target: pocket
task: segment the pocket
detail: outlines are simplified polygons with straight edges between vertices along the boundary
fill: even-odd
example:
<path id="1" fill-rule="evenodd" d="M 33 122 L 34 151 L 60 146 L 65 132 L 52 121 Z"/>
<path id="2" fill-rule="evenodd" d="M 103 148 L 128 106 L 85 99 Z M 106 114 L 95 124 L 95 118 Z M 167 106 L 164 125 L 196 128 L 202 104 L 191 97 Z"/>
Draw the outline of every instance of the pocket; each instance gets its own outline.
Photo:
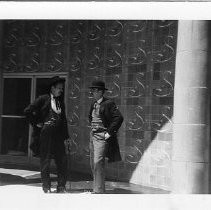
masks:
<path id="1" fill-rule="evenodd" d="M 98 133 L 94 133 L 93 136 L 93 140 L 103 141 L 107 141 L 105 139 L 105 132 L 102 132 Z"/>

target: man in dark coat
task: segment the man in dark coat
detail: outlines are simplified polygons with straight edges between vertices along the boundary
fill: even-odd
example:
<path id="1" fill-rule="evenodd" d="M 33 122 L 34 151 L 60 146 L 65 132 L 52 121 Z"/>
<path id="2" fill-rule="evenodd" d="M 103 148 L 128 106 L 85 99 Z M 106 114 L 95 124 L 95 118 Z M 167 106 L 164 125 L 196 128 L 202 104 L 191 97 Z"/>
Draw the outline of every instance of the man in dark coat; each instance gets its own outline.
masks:
<path id="1" fill-rule="evenodd" d="M 117 137 L 117 132 L 121 125 L 123 121 L 123 117 L 114 102 L 107 98 L 103 96 L 106 89 L 105 86 L 105 82 L 96 80 L 92 82 L 92 86 L 90 86 L 91 91 L 95 100 L 91 105 L 89 115 L 89 122 L 91 123 L 90 144 L 90 163 L 93 175 L 93 193 L 105 193 L 105 157 L 107 157 L 109 162 L 121 161 L 121 157 Z"/>
<path id="2" fill-rule="evenodd" d="M 69 138 L 65 111 L 64 98 L 63 92 L 65 80 L 57 76 L 50 78 L 50 83 L 49 85 L 50 89 L 49 94 L 44 95 L 40 96 L 31 104 L 25 108 L 24 112 L 26 117 L 34 128 L 34 137 L 36 141 L 31 147 L 32 150 L 35 149 L 37 154 L 39 151 L 40 161 L 41 175 L 43 191 L 47 193 L 51 192 L 50 169 L 50 162 L 53 157 L 56 163 L 58 180 L 57 191 L 59 193 L 65 192 L 65 186 L 67 178 L 67 158 L 65 152 L 65 148 L 64 141 Z"/>

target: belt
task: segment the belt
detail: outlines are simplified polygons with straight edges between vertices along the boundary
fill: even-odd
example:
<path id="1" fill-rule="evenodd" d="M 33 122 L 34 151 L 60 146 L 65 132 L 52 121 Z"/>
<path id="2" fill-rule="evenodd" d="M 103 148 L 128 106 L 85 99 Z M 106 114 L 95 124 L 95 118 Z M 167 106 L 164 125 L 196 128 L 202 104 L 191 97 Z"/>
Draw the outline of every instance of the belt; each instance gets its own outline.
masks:
<path id="1" fill-rule="evenodd" d="M 107 131 L 107 128 L 104 127 L 99 125 L 91 125 L 91 129 L 93 133 L 98 133 Z"/>
<path id="2" fill-rule="evenodd" d="M 55 125 L 56 123 L 56 119 L 55 118 L 51 118 L 51 119 L 45 122 L 44 121 L 44 125 Z"/>

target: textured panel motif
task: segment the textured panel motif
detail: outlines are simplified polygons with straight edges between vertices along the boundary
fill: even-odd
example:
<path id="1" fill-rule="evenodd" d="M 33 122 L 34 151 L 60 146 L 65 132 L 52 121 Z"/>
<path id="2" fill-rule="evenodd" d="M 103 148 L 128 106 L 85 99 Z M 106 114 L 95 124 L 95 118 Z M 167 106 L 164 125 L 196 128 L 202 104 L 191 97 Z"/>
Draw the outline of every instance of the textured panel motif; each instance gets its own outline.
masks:
<path id="1" fill-rule="evenodd" d="M 134 51 L 133 54 L 131 54 L 128 58 L 128 64 L 131 65 L 135 65 L 144 63 L 146 60 L 147 55 L 145 51 L 142 47 L 142 42 L 144 45 L 145 41 L 146 40 L 142 40 L 138 43 L 137 44 L 136 42 L 137 46 Z"/>
<path id="2" fill-rule="evenodd" d="M 153 91 L 153 95 L 160 97 L 165 97 L 173 94 L 173 82 L 172 84 L 173 77 L 173 73 L 170 71 L 165 71 L 163 72 L 161 78 L 162 76 L 161 84 L 160 88 L 154 89 Z"/>
<path id="3" fill-rule="evenodd" d="M 34 72 L 39 71 L 40 61 L 40 57 L 39 53 L 35 52 L 30 56 L 30 59 L 26 65 L 25 64 L 24 70 L 27 72 Z"/>
<path id="4" fill-rule="evenodd" d="M 76 21 L 78 22 L 73 21 L 71 26 L 73 26 L 69 29 L 71 30 L 70 33 L 70 40 L 71 44 L 78 44 L 82 42 L 83 37 L 83 33 L 85 25 L 85 22 L 83 21 Z"/>
<path id="5" fill-rule="evenodd" d="M 135 97 L 140 97 L 144 95 L 145 95 L 146 90 L 145 89 L 145 81 L 143 81 L 143 78 L 145 78 L 145 74 L 144 72 L 140 72 L 136 74 L 135 77 L 135 81 L 133 81 L 134 86 L 129 88 L 128 88 L 127 92 L 127 96 L 132 98 Z"/>
<path id="6" fill-rule="evenodd" d="M 64 47 L 65 41 L 66 28 L 65 24 L 61 23 L 54 22 L 50 22 L 50 23 L 47 27 L 48 31 L 46 39 L 47 57 L 47 70 L 51 72 L 55 72 L 64 71 L 65 55 L 64 53 L 65 49 L 65 45 Z"/>
<path id="7" fill-rule="evenodd" d="M 169 35 L 164 38 L 164 43 L 161 48 L 160 50 L 156 51 L 153 52 L 154 56 L 153 54 L 153 61 L 156 62 L 164 63 L 172 59 L 175 54 L 175 50 L 174 49 L 171 45 L 172 44 L 170 44 L 174 37 L 170 35 Z"/>
<path id="8" fill-rule="evenodd" d="M 84 54 L 82 49 L 80 48 L 76 49 L 74 49 L 73 52 L 75 53 L 71 53 L 70 62 L 70 71 L 73 72 L 77 72 L 81 70 L 83 65 L 83 58 Z"/>
<path id="9" fill-rule="evenodd" d="M 80 120 L 79 113 L 79 106 L 78 105 L 74 105 L 76 106 L 72 107 L 72 109 L 71 113 L 68 118 L 68 124 L 71 126 L 78 126 L 79 124 L 79 118 Z"/>
<path id="10" fill-rule="evenodd" d="M 7 31 L 5 33 L 6 36 L 4 40 L 5 47 L 13 48 L 14 47 L 19 47 L 17 46 L 21 44 L 21 38 L 22 40 L 21 34 L 22 36 L 21 32 L 21 28 L 22 24 L 18 22 L 14 21 L 8 21 L 6 27 Z"/>
<path id="11" fill-rule="evenodd" d="M 88 39 L 91 41 L 95 41 L 100 39 L 101 38 L 103 29 L 102 26 L 98 25 L 100 24 L 94 23 L 96 24 L 93 24 L 90 28 L 88 36 Z"/>
<path id="12" fill-rule="evenodd" d="M 107 93 L 107 96 L 111 98 L 115 98 L 120 96 L 120 89 L 121 91 L 120 84 L 120 75 L 113 75 L 113 76 L 109 81 L 109 85 Z"/>
<path id="13" fill-rule="evenodd" d="M 126 154 L 125 160 L 127 163 L 134 164 L 138 164 L 143 154 L 144 154 L 143 139 L 136 139 L 134 143 L 133 142 L 133 146 L 131 146 L 127 149 L 130 151 Z"/>
<path id="14" fill-rule="evenodd" d="M 48 70 L 52 72 L 56 72 L 61 71 L 63 70 L 64 62 L 64 56 L 62 52 L 54 51 L 53 50 L 52 58 L 51 56 L 49 67 L 48 65 Z"/>
<path id="15" fill-rule="evenodd" d="M 146 29 L 147 23 L 147 21 L 145 20 L 143 21 L 130 21 L 126 23 L 126 29 L 127 33 L 139 33 Z"/>
<path id="16" fill-rule="evenodd" d="M 76 99 L 80 97 L 80 78 L 78 77 L 74 77 L 70 79 L 70 83 L 69 96 L 70 99 Z"/>
<path id="17" fill-rule="evenodd" d="M 111 166 L 111 170 L 120 170 L 114 174 L 123 174 L 122 179 L 130 179 L 124 174 L 132 174 L 136 165 L 140 163 L 151 172 L 155 169 L 163 167 L 169 173 L 170 145 L 172 130 L 173 98 L 177 26 L 177 22 L 172 20 L 157 21 L 145 20 L 64 20 L 47 20 L 43 21 L 4 21 L 3 61 L 2 65 L 4 72 L 55 72 L 69 72 L 68 85 L 68 99 L 67 103 L 68 123 L 70 134 L 70 140 L 67 144 L 74 161 L 83 166 L 89 164 L 88 134 L 90 129 L 87 117 L 90 104 L 93 98 L 88 88 L 92 81 L 97 78 L 105 80 L 108 88 L 106 95 L 115 101 L 124 116 L 124 122 L 119 133 L 121 150 L 123 158 L 123 168 Z M 143 159 L 144 154 L 149 150 L 149 162 Z M 165 178 L 170 178 L 168 173 L 164 173 Z M 158 187 L 159 183 L 152 183 Z"/>
<path id="18" fill-rule="evenodd" d="M 173 121 L 172 123 L 171 117 L 173 112 L 172 107 L 168 106 L 164 106 L 161 112 L 160 118 L 159 118 L 158 122 L 152 122 L 152 130 L 158 131 L 161 132 L 171 132 L 173 125 Z M 167 124 L 168 124 L 168 127 L 162 126 L 166 124 Z"/>
<path id="19" fill-rule="evenodd" d="M 153 62 L 162 64 L 170 67 L 168 69 L 164 67 L 160 73 L 161 75 L 160 87 L 153 90 L 153 95 L 157 96 L 158 97 L 163 97 L 172 96 L 173 92 L 173 88 L 174 84 L 173 85 L 174 77 L 174 73 L 171 71 L 174 71 L 175 55 L 175 35 L 176 37 L 175 31 L 172 30 L 175 28 L 175 22 L 173 21 L 157 21 L 158 33 L 158 37 L 161 38 L 157 41 L 159 42 L 154 42 L 153 45 L 155 46 L 153 52 Z"/>
<path id="20" fill-rule="evenodd" d="M 41 58 L 40 52 L 40 48 L 43 40 L 41 24 L 40 26 L 39 22 L 35 21 L 36 22 L 30 22 L 26 24 L 24 24 L 24 53 L 23 68 L 22 66 L 23 71 L 30 72 L 36 72 L 40 70 L 40 56 Z"/>
<path id="21" fill-rule="evenodd" d="M 93 70 L 99 68 L 100 64 L 101 57 L 100 59 L 101 50 L 100 47 L 96 46 L 95 48 L 91 50 L 89 58 L 90 57 L 89 61 L 88 59 L 88 63 L 87 66 L 89 70 Z"/>
<path id="22" fill-rule="evenodd" d="M 54 46 L 55 46 L 59 45 L 64 44 L 64 38 L 65 40 L 64 34 L 65 26 L 63 25 L 56 25 L 55 28 L 53 28 L 51 33 L 48 38 L 48 44 Z"/>
<path id="23" fill-rule="evenodd" d="M 41 30 L 39 26 L 38 25 L 34 25 L 30 27 L 28 36 L 26 36 L 26 46 L 31 47 L 36 47 L 40 45 L 42 40 L 40 39 L 42 39 L 41 34 Z"/>
<path id="24" fill-rule="evenodd" d="M 133 115 L 135 116 L 129 116 L 133 118 L 131 119 L 132 118 L 128 118 L 128 122 L 127 126 L 128 130 L 132 130 L 135 131 L 143 129 L 144 124 L 144 120 L 143 113 L 144 110 L 142 106 L 139 106 L 135 107 L 134 113 Z"/>
<path id="25" fill-rule="evenodd" d="M 107 60 L 107 66 L 110 68 L 118 67 L 122 66 L 122 56 L 119 49 L 122 46 L 119 44 L 115 44 L 117 45 L 110 46 L 109 50 L 108 48 L 108 53 L 107 57 L 108 55 L 106 62 Z"/>
<path id="26" fill-rule="evenodd" d="M 21 33 L 21 25 L 19 22 L 13 21 L 8 21 L 7 24 L 5 24 L 6 31 L 4 33 L 3 58 L 3 65 L 4 71 L 9 72 L 15 72 L 19 70 L 18 64 L 19 60 L 18 51 L 20 46 L 22 42 Z"/>
<path id="27" fill-rule="evenodd" d="M 4 70 L 7 72 L 16 72 L 18 69 L 17 57 L 17 53 L 10 53 L 7 58 L 3 65 Z"/>
<path id="28" fill-rule="evenodd" d="M 129 21 L 127 24 L 126 35 L 127 45 L 126 55 L 128 70 L 127 85 L 124 89 L 125 93 L 124 95 L 127 108 L 126 109 L 125 127 L 126 133 L 126 144 L 122 151 L 124 153 L 125 161 L 129 171 L 130 169 L 132 174 L 134 169 L 129 168 L 140 163 L 139 170 L 146 166 L 148 171 L 146 175 L 150 177 L 154 169 L 158 170 L 162 168 L 162 174 L 155 174 L 157 182 L 151 183 L 155 186 L 168 188 L 167 184 L 162 183 L 162 187 L 160 184 L 159 179 L 170 179 L 170 169 L 171 149 L 165 149 L 170 147 L 170 142 L 172 138 L 172 123 L 173 108 L 172 104 L 173 98 L 174 78 L 176 46 L 176 21 L 154 21 L 140 22 L 137 25 Z M 138 65 L 146 64 L 146 69 Z"/>
<path id="29" fill-rule="evenodd" d="M 119 21 L 108 21 L 108 25 L 109 25 L 107 30 L 107 34 L 106 35 L 111 39 L 119 36 L 123 33 L 124 27 L 123 23 L 122 23 Z"/>

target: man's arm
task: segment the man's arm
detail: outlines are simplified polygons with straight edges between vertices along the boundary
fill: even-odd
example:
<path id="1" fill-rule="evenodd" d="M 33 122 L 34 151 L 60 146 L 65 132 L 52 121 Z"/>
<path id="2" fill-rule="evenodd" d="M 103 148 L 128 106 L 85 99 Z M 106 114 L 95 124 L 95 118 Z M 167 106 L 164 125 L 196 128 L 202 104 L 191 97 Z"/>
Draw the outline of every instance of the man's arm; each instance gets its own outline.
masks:
<path id="1" fill-rule="evenodd" d="M 30 104 L 24 109 L 24 113 L 27 119 L 31 125 L 35 126 L 37 123 L 38 117 L 42 103 L 43 103 L 43 97 L 41 96 L 37 98 L 37 100 L 36 98 L 34 102 Z"/>
<path id="2" fill-rule="evenodd" d="M 90 106 L 88 118 L 90 124 L 92 120 L 92 112 L 94 104 L 94 102 L 92 102 L 92 104 Z"/>
<path id="3" fill-rule="evenodd" d="M 106 133 L 107 138 L 108 138 L 113 135 L 117 133 L 118 129 L 120 128 L 123 121 L 123 117 L 121 113 L 118 109 L 115 103 L 113 102 L 112 101 L 109 105 L 109 109 L 111 120 L 111 122 L 108 128 L 107 127 L 107 132 L 109 135 L 109 137 Z"/>

